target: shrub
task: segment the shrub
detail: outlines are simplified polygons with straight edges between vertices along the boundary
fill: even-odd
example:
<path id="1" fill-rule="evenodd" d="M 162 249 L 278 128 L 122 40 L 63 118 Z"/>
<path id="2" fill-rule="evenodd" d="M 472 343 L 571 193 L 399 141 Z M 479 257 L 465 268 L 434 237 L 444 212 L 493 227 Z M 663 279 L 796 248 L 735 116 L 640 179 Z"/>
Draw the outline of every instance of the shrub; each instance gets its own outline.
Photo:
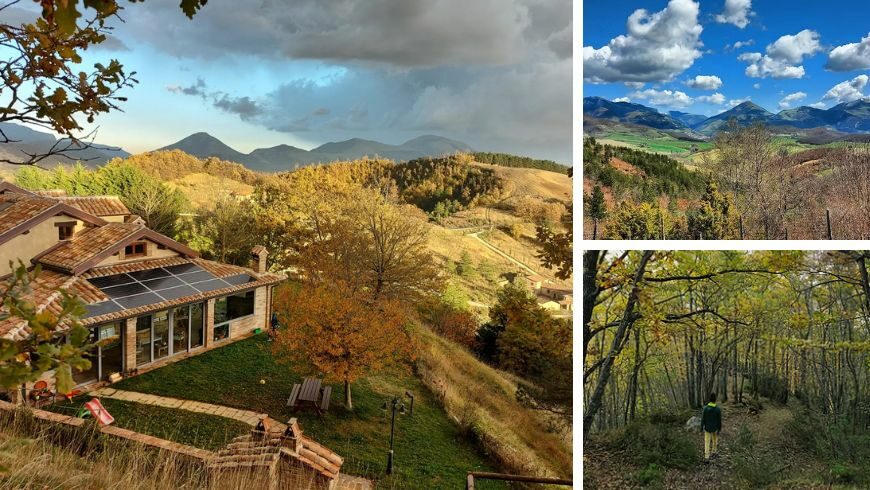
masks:
<path id="1" fill-rule="evenodd" d="M 638 471 L 635 477 L 636 481 L 642 486 L 647 487 L 659 488 L 663 485 L 664 468 L 654 463 L 652 463 Z"/>
<path id="2" fill-rule="evenodd" d="M 763 488 L 777 481 L 777 477 L 778 473 L 774 471 L 780 464 L 770 456 L 753 454 L 738 453 L 734 457 L 734 466 L 735 472 L 738 478 L 746 482 L 753 488 Z"/>
<path id="3" fill-rule="evenodd" d="M 625 429 L 619 444 L 624 448 L 633 452 L 637 461 L 644 465 L 655 464 L 670 468 L 688 469 L 697 463 L 699 458 L 696 448 L 687 434 L 678 428 L 667 424 L 656 424 L 647 419 L 638 419 L 629 424 Z"/>

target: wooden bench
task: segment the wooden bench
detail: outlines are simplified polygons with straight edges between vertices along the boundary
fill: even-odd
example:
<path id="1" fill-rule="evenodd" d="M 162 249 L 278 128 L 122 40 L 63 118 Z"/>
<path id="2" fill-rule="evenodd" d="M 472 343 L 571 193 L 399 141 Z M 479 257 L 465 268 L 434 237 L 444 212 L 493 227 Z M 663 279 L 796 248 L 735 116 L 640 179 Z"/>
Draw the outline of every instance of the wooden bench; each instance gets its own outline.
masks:
<path id="1" fill-rule="evenodd" d="M 294 384 L 292 388 L 290 396 L 287 401 L 286 405 L 290 407 L 295 407 L 301 390 L 301 384 Z"/>
<path id="2" fill-rule="evenodd" d="M 331 396 L 331 386 L 327 386 L 323 388 L 322 397 L 320 407 L 323 412 L 326 412 L 328 409 Z"/>

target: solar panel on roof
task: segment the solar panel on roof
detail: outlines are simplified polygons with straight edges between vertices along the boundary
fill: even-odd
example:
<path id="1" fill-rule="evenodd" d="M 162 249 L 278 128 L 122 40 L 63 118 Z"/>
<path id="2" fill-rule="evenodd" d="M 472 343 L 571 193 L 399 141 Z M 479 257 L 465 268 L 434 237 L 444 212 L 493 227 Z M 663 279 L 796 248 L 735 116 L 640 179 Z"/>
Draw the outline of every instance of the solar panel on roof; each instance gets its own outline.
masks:
<path id="1" fill-rule="evenodd" d="M 215 279 L 215 276 L 207 271 L 201 270 L 201 271 L 184 274 L 178 277 L 189 284 L 204 281 Z"/>
<path id="2" fill-rule="evenodd" d="M 125 308 L 134 308 L 151 304 L 159 303 L 163 301 L 161 298 L 154 293 L 149 292 L 132 296 L 117 298 L 115 301 Z"/>
<path id="3" fill-rule="evenodd" d="M 181 297 L 193 295 L 200 293 L 192 287 L 187 285 L 180 286 L 166 289 L 158 291 L 157 294 L 158 294 L 167 300 L 173 300 Z"/>
<path id="4" fill-rule="evenodd" d="M 225 282 L 220 279 L 212 279 L 214 280 L 205 281 L 193 284 L 191 285 L 201 292 L 207 292 L 229 287 L 229 285 Z"/>
<path id="5" fill-rule="evenodd" d="M 249 282 L 255 281 L 256 280 L 247 274 L 242 274 L 238 275 L 224 278 L 221 279 L 232 285 L 238 285 L 245 284 Z"/>
<path id="6" fill-rule="evenodd" d="M 133 295 L 148 292 L 148 289 L 140 283 L 131 283 L 118 286 L 103 288 L 100 289 L 111 298 L 115 298 Z"/>
<path id="7" fill-rule="evenodd" d="M 152 269 L 128 273 L 128 275 L 140 281 L 144 281 L 160 277 L 170 276 L 170 272 L 167 271 L 161 268 L 155 268 L 157 269 Z"/>
<path id="8" fill-rule="evenodd" d="M 165 270 L 173 274 L 182 274 L 190 272 L 194 272 L 204 270 L 195 264 L 187 263 L 166 267 L 164 267 Z"/>
<path id="9" fill-rule="evenodd" d="M 107 276 L 95 278 L 88 279 L 88 281 L 96 287 L 101 289 L 107 287 L 115 286 L 135 282 L 135 280 L 125 274 L 118 274 L 120 275 Z"/>
<path id="10" fill-rule="evenodd" d="M 88 305 L 88 316 L 96 316 L 123 310 L 159 303 L 165 300 L 171 300 L 226 288 L 232 285 L 242 285 L 257 280 L 248 274 L 240 274 L 222 279 L 194 264 L 181 264 L 179 265 L 89 279 L 91 283 L 114 300 Z"/>
<path id="11" fill-rule="evenodd" d="M 85 318 L 98 316 L 122 310 L 123 308 L 112 300 L 102 302 L 88 305 L 86 305 L 86 311 Z"/>
<path id="12" fill-rule="evenodd" d="M 165 277 L 144 281 L 141 283 L 148 288 L 154 291 L 180 286 L 185 284 L 182 280 L 176 277 L 172 276 Z"/>

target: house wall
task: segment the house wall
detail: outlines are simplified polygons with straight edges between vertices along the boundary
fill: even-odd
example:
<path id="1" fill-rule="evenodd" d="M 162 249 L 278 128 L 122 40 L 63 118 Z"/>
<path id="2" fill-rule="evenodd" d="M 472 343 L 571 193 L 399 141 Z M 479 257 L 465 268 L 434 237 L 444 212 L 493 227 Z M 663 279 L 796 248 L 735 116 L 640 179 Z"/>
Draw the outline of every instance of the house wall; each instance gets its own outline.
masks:
<path id="1" fill-rule="evenodd" d="M 45 251 L 59 242 L 56 223 L 73 221 L 77 223 L 74 231 L 79 233 L 84 227 L 84 222 L 68 215 L 63 214 L 45 220 L 33 227 L 26 233 L 21 234 L 0 245 L 0 277 L 10 273 L 14 270 L 9 267 L 9 261 L 16 263 L 19 259 L 28 266 L 32 258 Z"/>
<path id="2" fill-rule="evenodd" d="M 255 290 L 254 314 L 230 322 L 230 338 L 217 342 L 213 341 L 214 323 L 214 299 L 205 301 L 206 306 L 205 315 L 205 332 L 204 347 L 162 359 L 143 366 L 136 367 L 136 317 L 125 319 L 123 339 L 124 345 L 124 372 L 134 369 L 140 374 L 216 348 L 221 347 L 250 336 L 255 329 L 268 327 L 271 310 L 269 305 L 270 299 L 270 287 L 263 286 Z M 54 371 L 43 374 L 40 378 L 48 383 L 50 390 L 54 391 Z M 92 387 L 106 384 L 99 382 L 79 387 L 87 391 Z M 27 383 L 26 389 L 30 390 L 35 382 Z"/>

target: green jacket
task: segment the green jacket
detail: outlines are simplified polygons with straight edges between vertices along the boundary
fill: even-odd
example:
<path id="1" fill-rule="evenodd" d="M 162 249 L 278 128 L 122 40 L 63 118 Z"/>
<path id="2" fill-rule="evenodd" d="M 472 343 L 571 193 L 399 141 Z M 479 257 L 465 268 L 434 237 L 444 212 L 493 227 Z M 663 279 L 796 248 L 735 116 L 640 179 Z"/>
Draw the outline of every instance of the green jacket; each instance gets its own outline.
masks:
<path id="1" fill-rule="evenodd" d="M 708 403 L 703 409 L 701 420 L 701 429 L 709 433 L 718 432 L 721 430 L 721 409 L 714 403 Z"/>

